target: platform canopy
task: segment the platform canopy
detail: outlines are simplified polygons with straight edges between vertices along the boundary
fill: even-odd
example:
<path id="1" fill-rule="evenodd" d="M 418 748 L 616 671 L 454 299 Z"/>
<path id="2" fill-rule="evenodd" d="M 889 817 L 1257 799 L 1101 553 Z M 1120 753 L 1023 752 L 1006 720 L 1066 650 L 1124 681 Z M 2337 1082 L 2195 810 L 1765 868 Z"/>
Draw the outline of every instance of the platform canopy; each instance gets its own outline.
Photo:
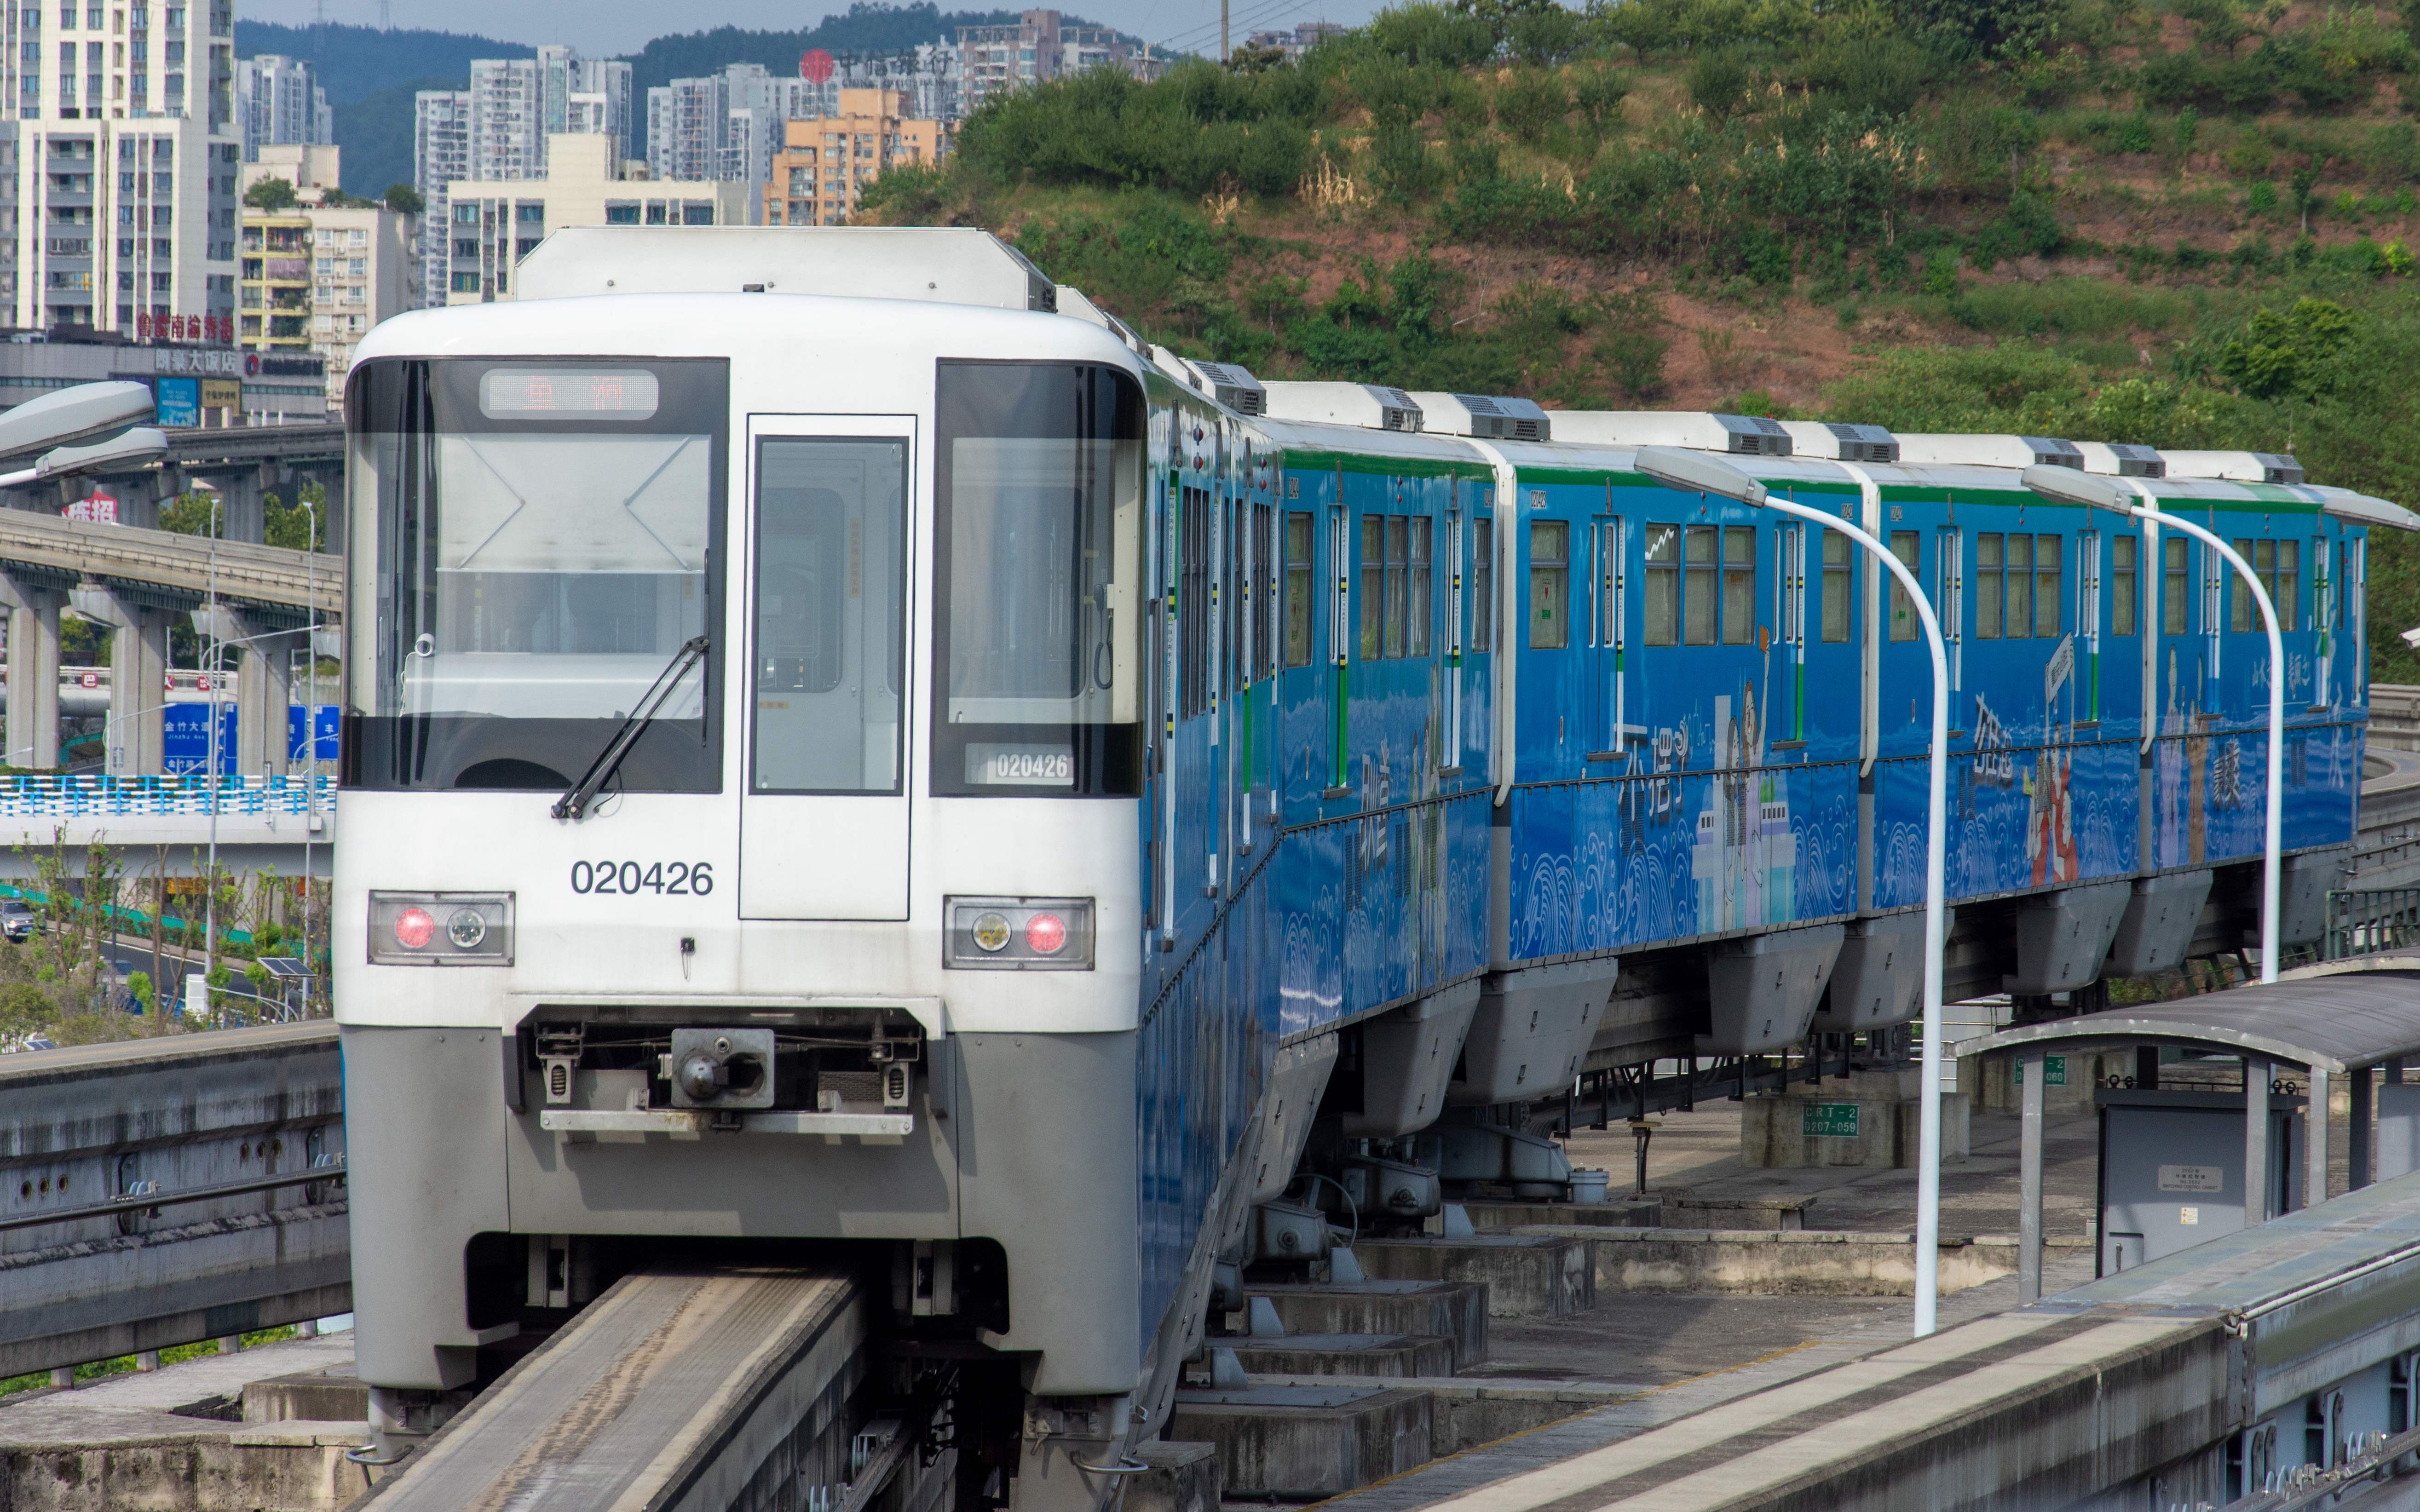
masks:
<path id="1" fill-rule="evenodd" d="M 2394 951 L 2323 963 L 2284 973 L 2278 981 L 2009 1028 L 1985 1040 L 1967 1054 L 2020 1054 L 2096 1050 L 2144 1044 L 2177 1044 L 2217 1055 L 2251 1055 L 2335 1074 L 2397 1059 L 2420 1061 L 2420 954 Z"/>

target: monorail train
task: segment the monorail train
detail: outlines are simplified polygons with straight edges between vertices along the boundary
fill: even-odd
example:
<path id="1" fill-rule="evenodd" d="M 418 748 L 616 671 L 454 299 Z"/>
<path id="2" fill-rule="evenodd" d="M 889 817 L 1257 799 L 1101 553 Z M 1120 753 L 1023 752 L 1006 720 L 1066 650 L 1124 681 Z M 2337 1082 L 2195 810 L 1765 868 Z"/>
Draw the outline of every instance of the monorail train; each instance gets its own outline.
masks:
<path id="1" fill-rule="evenodd" d="M 1640 444 L 1697 446 L 1883 537 L 1930 584 L 1952 646 L 1954 987 L 2088 1004 L 2094 981 L 2244 944 L 2257 911 L 2268 656 L 2250 596 L 2182 532 L 2045 501 L 2017 481 L 2038 462 L 2107 471 L 2243 546 L 2285 619 L 2289 942 L 2317 933 L 2316 902 L 2352 837 L 2363 753 L 2365 530 L 2415 522 L 2392 504 L 2304 483 L 2292 459 L 1681 414 L 1549 413 L 1520 400 L 1256 379 L 1159 351 L 980 231 L 608 228 L 557 233 L 520 267 L 517 301 L 402 316 L 369 335 L 349 384 L 350 607 L 335 959 L 348 1087 L 359 1365 L 389 1440 L 408 1443 L 494 1347 L 582 1304 L 633 1247 L 679 1241 L 851 1241 L 895 1254 L 898 1326 L 959 1369 L 960 1505 L 1092 1504 L 1123 1450 L 1157 1431 L 1183 1360 L 1199 1351 L 1217 1264 L 1292 1236 L 1288 1188 L 1311 1166 L 1379 1211 L 1424 1211 L 1443 1163 L 1553 1189 L 1566 1170 L 1514 1114 L 1589 1070 L 1670 1056 L 1753 1056 L 1916 1015 L 1930 664 L 1908 602 L 1840 532 L 1655 485 L 1634 466 Z"/>

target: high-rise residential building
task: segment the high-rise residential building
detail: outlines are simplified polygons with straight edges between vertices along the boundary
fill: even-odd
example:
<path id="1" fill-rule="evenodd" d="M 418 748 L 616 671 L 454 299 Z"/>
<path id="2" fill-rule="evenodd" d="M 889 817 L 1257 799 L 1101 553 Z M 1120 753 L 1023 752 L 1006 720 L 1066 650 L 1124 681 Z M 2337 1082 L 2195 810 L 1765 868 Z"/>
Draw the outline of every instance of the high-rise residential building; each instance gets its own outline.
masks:
<path id="1" fill-rule="evenodd" d="M 1155 76 L 1158 67 L 1145 50 L 1137 50 L 1110 27 L 1065 24 L 1055 8 L 1024 11 L 1017 24 L 958 27 L 962 74 L 959 101 L 963 112 L 970 114 L 988 99 L 1022 87 L 1108 66 L 1143 77 Z"/>
<path id="2" fill-rule="evenodd" d="M 536 59 L 484 59 L 472 62 L 470 83 L 470 177 L 521 179 L 540 175 L 544 166 L 544 133 L 539 66 Z"/>
<path id="3" fill-rule="evenodd" d="M 281 177 L 295 186 L 300 203 L 277 211 L 246 208 L 242 220 L 238 344 L 248 351 L 267 354 L 314 351 L 322 361 L 329 409 L 339 409 L 355 347 L 375 324 L 419 304 L 419 270 L 415 255 L 417 217 L 346 197 L 339 187 L 340 159 L 334 147 L 271 147 L 245 173 L 246 187 L 262 177 Z"/>
<path id="4" fill-rule="evenodd" d="M 651 176 L 660 179 L 703 180 L 717 177 L 721 150 L 728 139 L 729 79 L 724 72 L 698 78 L 675 79 L 669 85 L 651 87 L 647 92 L 647 160 Z"/>
<path id="5" fill-rule="evenodd" d="M 244 162 L 257 162 L 263 146 L 299 144 L 324 145 L 333 143 L 333 112 L 311 63 L 275 54 L 262 54 L 238 62 L 235 76 L 236 115 L 241 130 Z"/>
<path id="6" fill-rule="evenodd" d="M 627 61 L 582 58 L 568 46 L 551 45 L 538 48 L 542 155 L 545 136 L 555 134 L 606 134 L 615 139 L 614 155 L 618 160 L 629 156 L 632 117 L 632 67 Z"/>
<path id="7" fill-rule="evenodd" d="M 470 130 L 471 112 L 469 91 L 419 91 L 415 98 L 414 186 L 422 196 L 420 303 L 427 308 L 443 304 L 447 282 L 446 259 L 442 250 L 447 192 L 450 183 L 473 177 Z"/>
<path id="8" fill-rule="evenodd" d="M 630 177 L 636 166 L 613 155 L 611 138 L 596 134 L 558 134 L 547 145 L 548 171 L 543 177 L 522 180 L 461 180 L 447 186 L 448 224 L 429 227 L 429 239 L 445 245 L 449 272 L 446 303 L 468 304 L 513 299 L 516 266 L 551 232 L 569 226 L 625 224 L 739 225 L 748 222 L 750 187 L 737 182 Z"/>
<path id="9" fill-rule="evenodd" d="M 229 341 L 234 329 L 238 179 L 243 142 L 235 108 L 232 0 L 164 3 L 160 0 L 45 1 L 0 9 L 0 305 L 17 326 L 88 326 L 139 338 Z"/>
<path id="10" fill-rule="evenodd" d="M 630 155 L 633 95 L 631 66 L 624 61 L 582 58 L 568 46 L 542 46 L 534 58 L 473 60 L 469 86 L 459 91 L 422 91 L 417 97 L 414 185 L 425 200 L 420 227 L 420 300 L 430 307 L 445 304 L 453 280 L 448 229 L 451 186 L 465 181 L 527 182 L 546 177 L 551 139 L 559 135 L 605 138 L 615 169 Z"/>
<path id="11" fill-rule="evenodd" d="M 784 149 L 773 158 L 771 183 L 765 189 L 762 220 L 768 224 L 841 224 L 856 207 L 861 188 L 890 167 L 906 164 L 934 165 L 950 147 L 947 124 L 908 115 L 912 100 L 905 91 L 851 87 L 840 91 L 839 110 L 831 115 L 786 122 Z"/>

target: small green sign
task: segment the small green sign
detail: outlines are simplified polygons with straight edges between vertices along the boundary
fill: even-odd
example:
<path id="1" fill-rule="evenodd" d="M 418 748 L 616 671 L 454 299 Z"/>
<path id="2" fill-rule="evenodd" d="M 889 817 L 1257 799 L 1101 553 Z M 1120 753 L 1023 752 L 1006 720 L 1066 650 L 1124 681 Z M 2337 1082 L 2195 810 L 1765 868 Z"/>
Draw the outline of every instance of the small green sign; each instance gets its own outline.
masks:
<path id="1" fill-rule="evenodd" d="M 2063 1087 L 2067 1085 L 2067 1061 L 2064 1056 L 2044 1056 L 2043 1062 L 2045 1067 L 2044 1087 Z M 2024 1062 L 2020 1060 L 2015 1063 L 2014 1085 L 2022 1087 L 2024 1079 Z"/>
<path id="2" fill-rule="evenodd" d="M 1860 1105 L 1853 1103 L 1807 1103 L 1802 1108 L 1802 1136 L 1808 1138 L 1857 1138 L 1860 1132 Z"/>

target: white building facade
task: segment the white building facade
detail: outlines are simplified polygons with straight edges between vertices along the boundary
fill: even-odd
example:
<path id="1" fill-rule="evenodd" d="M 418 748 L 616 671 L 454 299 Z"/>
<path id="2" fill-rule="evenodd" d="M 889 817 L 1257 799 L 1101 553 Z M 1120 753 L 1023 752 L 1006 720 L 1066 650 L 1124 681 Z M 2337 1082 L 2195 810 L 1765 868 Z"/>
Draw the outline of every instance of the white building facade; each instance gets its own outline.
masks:
<path id="1" fill-rule="evenodd" d="M 0 304 L 19 327 L 93 327 L 138 339 L 226 342 L 234 333 L 238 183 L 243 142 L 236 109 L 232 0 L 180 4 L 146 0 L 52 2 L 0 10 Z"/>

